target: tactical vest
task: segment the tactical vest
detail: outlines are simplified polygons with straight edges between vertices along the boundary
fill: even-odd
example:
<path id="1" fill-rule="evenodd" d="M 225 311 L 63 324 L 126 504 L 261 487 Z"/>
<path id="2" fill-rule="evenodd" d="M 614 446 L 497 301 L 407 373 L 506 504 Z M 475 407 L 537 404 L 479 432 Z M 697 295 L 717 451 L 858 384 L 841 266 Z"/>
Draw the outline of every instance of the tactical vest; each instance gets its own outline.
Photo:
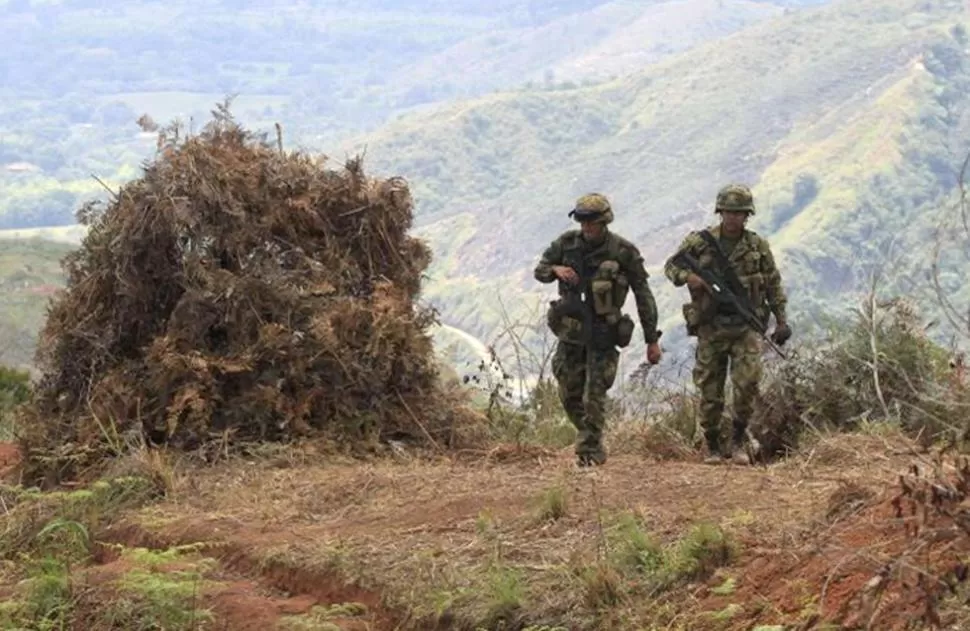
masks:
<path id="1" fill-rule="evenodd" d="M 751 247 L 753 236 L 747 233 L 735 248 L 747 248 L 747 252 L 732 262 L 739 281 L 756 316 L 766 323 L 769 313 L 765 289 L 766 284 L 763 268 L 763 256 L 759 250 Z M 691 302 L 682 305 L 688 336 L 695 336 L 701 327 L 709 325 L 720 327 L 745 326 L 743 318 L 738 315 L 719 313 L 712 297 L 706 290 L 690 290 Z M 701 267 L 710 270 L 719 275 L 724 274 L 719 268 L 716 255 L 707 243 L 702 243 L 695 255 Z"/>
<path id="2" fill-rule="evenodd" d="M 562 265 L 570 267 L 581 277 L 577 287 L 558 280 L 560 299 L 550 302 L 548 313 L 548 325 L 559 340 L 572 344 L 585 344 L 584 323 L 589 318 L 589 343 L 594 348 L 601 349 L 617 347 L 623 348 L 630 344 L 635 327 L 632 317 L 621 313 L 630 289 L 628 277 L 619 264 L 620 245 L 613 233 L 608 233 L 603 243 L 597 246 L 590 246 L 582 238 L 580 231 L 571 231 L 562 237 L 563 257 Z"/>

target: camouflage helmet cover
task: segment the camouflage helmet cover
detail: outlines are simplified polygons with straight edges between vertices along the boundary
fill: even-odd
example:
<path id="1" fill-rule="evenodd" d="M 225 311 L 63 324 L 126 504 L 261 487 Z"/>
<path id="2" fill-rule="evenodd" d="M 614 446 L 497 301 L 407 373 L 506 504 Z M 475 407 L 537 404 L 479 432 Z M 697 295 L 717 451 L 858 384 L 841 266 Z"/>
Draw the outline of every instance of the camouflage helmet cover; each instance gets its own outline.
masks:
<path id="1" fill-rule="evenodd" d="M 613 221 L 613 214 L 611 206 L 608 200 L 604 195 L 597 193 L 592 193 L 581 196 L 577 200 L 574 209 L 567 215 L 580 222 L 587 221 L 594 221 L 598 223 L 607 224 Z"/>
<path id="2" fill-rule="evenodd" d="M 749 187 L 742 184 L 728 184 L 720 189 L 717 194 L 715 212 L 719 212 L 723 210 L 730 211 L 746 211 L 752 215 L 755 214 L 755 210 L 752 193 Z"/>

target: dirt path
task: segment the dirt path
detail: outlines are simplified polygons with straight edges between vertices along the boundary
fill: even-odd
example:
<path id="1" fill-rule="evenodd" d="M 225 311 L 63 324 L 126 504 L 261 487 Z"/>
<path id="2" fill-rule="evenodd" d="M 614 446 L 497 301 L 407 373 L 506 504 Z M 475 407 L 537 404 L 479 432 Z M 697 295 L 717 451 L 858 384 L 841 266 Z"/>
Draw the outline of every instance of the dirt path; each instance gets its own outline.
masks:
<path id="1" fill-rule="evenodd" d="M 804 617 L 823 590 L 827 567 L 808 568 L 808 559 L 820 559 L 827 540 L 845 533 L 834 526 L 866 506 L 884 506 L 894 482 L 914 459 L 903 449 L 889 448 L 882 439 L 848 437 L 821 446 L 806 456 L 767 468 L 713 467 L 691 462 L 655 462 L 633 455 L 613 456 L 607 466 L 593 471 L 577 471 L 568 452 L 510 462 L 441 462 L 316 464 L 293 462 L 234 464 L 187 475 L 172 499 L 133 515 L 104 535 L 110 541 L 154 547 L 200 542 L 212 543 L 210 552 L 234 578 L 235 589 L 218 595 L 215 601 L 226 612 L 261 609 L 263 626 L 286 611 L 307 612 L 312 606 L 357 602 L 366 606 L 368 615 L 336 628 L 426 628 L 431 617 L 442 621 L 439 628 L 460 628 L 493 606 L 483 600 L 497 567 L 516 569 L 525 585 L 532 620 L 579 620 L 570 566 L 588 566 L 617 515 L 635 515 L 645 532 L 663 544 L 673 541 L 699 522 L 716 523 L 732 533 L 741 546 L 741 557 L 729 571 L 738 595 L 713 594 L 711 587 L 725 581 L 725 573 L 688 589 L 698 608 L 714 612 L 729 606 L 742 608 L 744 614 L 706 628 L 695 620 L 689 628 L 747 629 L 756 621 L 764 624 Z M 858 564 L 853 575 L 826 587 L 818 619 L 834 614 L 870 576 L 870 565 Z M 606 623 L 602 612 L 572 628 L 628 628 L 619 619 Z M 542 519 L 552 496 L 565 499 L 560 519 Z M 802 563 L 814 584 L 797 585 L 787 573 Z M 837 542 L 844 549 L 870 533 L 891 534 L 858 528 L 852 538 Z M 771 609 L 752 605 L 766 598 L 778 605 Z M 622 613 L 633 623 L 641 612 Z"/>

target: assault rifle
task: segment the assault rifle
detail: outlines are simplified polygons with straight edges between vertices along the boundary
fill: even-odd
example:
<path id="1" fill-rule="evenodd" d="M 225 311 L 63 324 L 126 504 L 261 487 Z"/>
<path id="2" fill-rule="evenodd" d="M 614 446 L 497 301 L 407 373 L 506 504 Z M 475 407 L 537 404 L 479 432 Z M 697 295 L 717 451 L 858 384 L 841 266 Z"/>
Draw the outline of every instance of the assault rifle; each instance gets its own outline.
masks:
<path id="1" fill-rule="evenodd" d="M 735 294 L 726 287 L 727 283 L 710 270 L 702 268 L 696 258 L 685 252 L 680 252 L 674 258 L 674 263 L 681 261 L 694 273 L 704 280 L 710 288 L 716 304 L 727 304 L 738 314 L 767 342 L 769 346 L 783 358 L 787 359 L 786 355 L 766 334 L 767 326 L 755 315 L 745 299 Z"/>

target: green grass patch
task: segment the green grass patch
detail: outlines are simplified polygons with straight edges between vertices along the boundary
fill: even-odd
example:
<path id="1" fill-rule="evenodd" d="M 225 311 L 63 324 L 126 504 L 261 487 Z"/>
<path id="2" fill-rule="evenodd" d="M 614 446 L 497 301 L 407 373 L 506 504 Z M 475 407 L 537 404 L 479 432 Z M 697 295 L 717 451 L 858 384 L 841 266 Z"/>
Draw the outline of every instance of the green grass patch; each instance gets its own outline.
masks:
<path id="1" fill-rule="evenodd" d="M 160 628 L 189 631 L 203 628 L 196 623 L 206 618 L 193 604 L 200 575 L 207 567 L 204 560 L 173 571 L 162 571 L 165 564 L 182 559 L 182 555 L 192 549 L 175 549 L 157 552 L 119 547 L 121 564 L 127 569 L 116 580 L 90 582 L 88 572 L 99 550 L 96 539 L 98 531 L 128 510 L 143 506 L 160 494 L 158 484 L 150 479 L 138 476 L 124 476 L 98 481 L 83 489 L 43 492 L 35 488 L 0 486 L 0 497 L 7 513 L 0 525 L 0 561 L 4 562 L 3 583 L 16 585 L 12 595 L 0 608 L 0 629 L 15 629 L 119 628 L 147 631 Z"/>
<path id="2" fill-rule="evenodd" d="M 656 594 L 687 582 L 707 579 L 718 569 L 730 565 L 737 557 L 738 545 L 729 534 L 719 526 L 708 522 L 700 522 L 694 525 L 680 538 L 665 545 L 660 543 L 633 513 L 625 513 L 618 516 L 614 524 L 605 531 L 608 553 L 604 562 L 621 576 L 632 580 L 630 584 L 634 594 L 642 590 Z"/>
<path id="3" fill-rule="evenodd" d="M 176 631 L 202 631 L 214 620 L 211 612 L 201 606 L 202 589 L 207 586 L 204 576 L 217 562 L 208 558 L 192 557 L 195 549 L 190 546 L 158 551 L 120 547 L 119 567 L 126 568 L 110 578 L 92 579 L 84 565 L 73 564 L 54 548 L 40 550 L 37 557 L 27 562 L 24 576 L 13 597 L 0 606 L 0 628 L 49 630 L 75 628 L 121 629 L 137 631 L 154 631 L 161 629 Z M 178 569 L 165 566 L 178 562 Z"/>
<path id="4" fill-rule="evenodd" d="M 543 492 L 538 499 L 536 503 L 536 514 L 538 522 L 543 522 L 556 521 L 566 516 L 568 509 L 568 491 L 561 485 L 554 485 Z"/>
<path id="5" fill-rule="evenodd" d="M 0 559 L 13 560 L 29 558 L 53 546 L 61 553 L 68 554 L 67 546 L 71 547 L 70 556 L 83 556 L 84 549 L 90 542 L 90 534 L 115 518 L 125 510 L 142 506 L 161 494 L 156 482 L 140 476 L 125 476 L 96 482 L 87 488 L 71 491 L 43 492 L 35 488 L 25 489 L 21 487 L 0 486 L 0 496 L 8 511 L 0 526 Z"/>
<path id="6" fill-rule="evenodd" d="M 142 548 L 123 549 L 120 560 L 133 564 L 132 568 L 105 587 L 116 594 L 97 616 L 111 628 L 122 628 L 140 631 L 148 631 L 161 628 L 186 631 L 204 628 L 204 624 L 212 621 L 212 614 L 199 605 L 205 583 L 204 575 L 216 565 L 216 561 L 210 558 L 193 558 L 189 556 L 196 550 L 192 545 L 160 551 L 155 551 Z M 179 569 L 165 569 L 166 565 L 184 559 L 189 562 L 180 564 Z"/>

